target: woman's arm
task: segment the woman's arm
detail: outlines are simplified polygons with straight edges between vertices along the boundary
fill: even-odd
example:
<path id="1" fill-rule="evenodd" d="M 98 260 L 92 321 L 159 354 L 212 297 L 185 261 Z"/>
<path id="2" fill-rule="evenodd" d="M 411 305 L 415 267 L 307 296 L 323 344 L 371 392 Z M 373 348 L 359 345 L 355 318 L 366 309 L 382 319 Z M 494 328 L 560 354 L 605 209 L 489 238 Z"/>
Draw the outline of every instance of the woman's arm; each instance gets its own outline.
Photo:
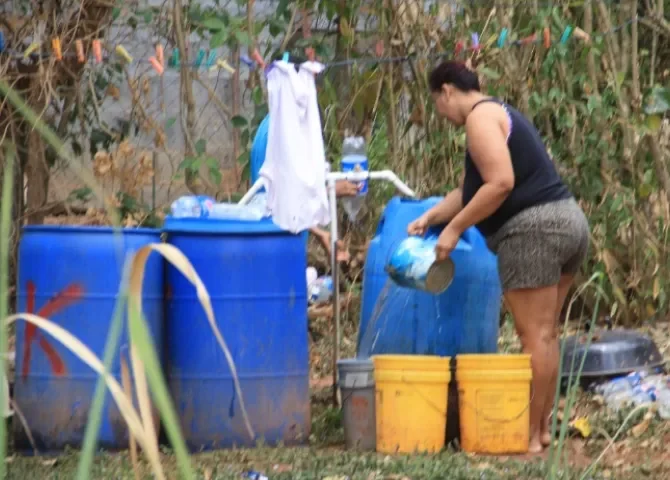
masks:
<path id="1" fill-rule="evenodd" d="M 464 175 L 463 174 L 458 187 L 447 194 L 443 200 L 423 214 L 424 219 L 429 226 L 437 225 L 446 223 L 452 220 L 463 208 L 462 199 L 462 190 Z"/>
<path id="2" fill-rule="evenodd" d="M 452 220 L 449 225 L 452 230 L 460 234 L 470 227 L 479 223 L 494 213 L 503 203 L 513 188 L 515 181 L 511 158 L 506 139 L 506 134 L 501 126 L 500 113 L 499 106 L 492 104 L 488 106 L 481 106 L 469 115 L 466 124 L 466 130 L 468 142 L 468 150 L 483 180 L 483 184 L 469 203 Z"/>

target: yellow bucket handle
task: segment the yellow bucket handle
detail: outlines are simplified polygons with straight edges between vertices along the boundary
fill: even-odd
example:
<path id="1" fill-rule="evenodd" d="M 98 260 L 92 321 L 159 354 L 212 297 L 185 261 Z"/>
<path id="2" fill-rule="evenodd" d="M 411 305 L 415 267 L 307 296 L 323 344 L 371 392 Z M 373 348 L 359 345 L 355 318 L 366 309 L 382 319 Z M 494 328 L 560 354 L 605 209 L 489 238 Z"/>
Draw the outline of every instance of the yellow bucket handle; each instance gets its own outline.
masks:
<path id="1" fill-rule="evenodd" d="M 494 423 L 503 423 L 501 424 L 512 422 L 518 420 L 529 408 L 534 398 L 535 393 L 531 384 L 531 395 L 530 399 L 528 403 L 522 410 L 519 414 L 505 419 L 499 419 L 491 418 L 487 416 L 481 411 L 467 402 L 463 402 L 463 404 L 472 408 L 478 416 L 481 416 L 486 421 Z M 461 402 L 460 397 L 460 391 L 459 394 L 459 403 Z"/>
<path id="2" fill-rule="evenodd" d="M 411 386 L 413 390 L 415 390 L 424 401 L 437 412 L 446 417 L 447 413 L 447 405 L 445 405 L 443 409 L 438 406 L 431 401 L 432 400 L 426 397 L 423 392 L 414 386 L 414 382 L 409 381 L 403 376 L 401 376 L 401 381 Z M 448 383 L 447 388 L 448 390 Z"/>

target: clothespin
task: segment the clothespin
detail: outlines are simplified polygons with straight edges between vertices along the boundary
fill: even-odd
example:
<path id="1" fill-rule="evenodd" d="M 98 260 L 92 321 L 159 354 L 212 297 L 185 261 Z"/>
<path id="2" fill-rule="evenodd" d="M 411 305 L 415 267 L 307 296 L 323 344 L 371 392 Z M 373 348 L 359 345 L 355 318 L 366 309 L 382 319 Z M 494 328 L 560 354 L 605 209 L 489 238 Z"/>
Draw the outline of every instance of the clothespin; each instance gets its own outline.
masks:
<path id="1" fill-rule="evenodd" d="M 211 51 L 206 62 L 206 67 L 211 69 L 216 67 L 215 66 L 214 63 L 215 63 L 216 59 L 216 51 L 214 50 L 212 51 Z"/>
<path id="2" fill-rule="evenodd" d="M 156 57 L 153 56 L 149 58 L 149 62 L 150 62 L 152 66 L 159 76 L 164 74 L 164 67 L 159 61 Z"/>
<path id="3" fill-rule="evenodd" d="M 92 47 L 94 56 L 97 63 L 101 63 L 102 61 L 102 50 L 101 43 L 99 39 L 94 39 L 92 42 Z"/>
<path id="4" fill-rule="evenodd" d="M 164 49 L 161 43 L 157 44 L 155 48 L 156 52 L 156 58 L 159 63 L 163 66 L 165 65 L 164 58 Z"/>
<path id="5" fill-rule="evenodd" d="M 258 51 L 258 49 L 254 49 L 252 53 L 251 58 L 263 69 L 265 69 L 266 65 L 264 60 Z"/>
<path id="6" fill-rule="evenodd" d="M 75 41 L 75 45 L 77 58 L 79 63 L 85 63 L 86 61 L 86 57 L 84 52 L 84 48 L 82 40 L 77 40 Z"/>
<path id="7" fill-rule="evenodd" d="M 221 59 L 218 59 L 216 63 L 218 67 L 224 69 L 230 73 L 230 74 L 234 74 L 236 70 L 231 66 L 225 60 Z"/>
<path id="8" fill-rule="evenodd" d="M 547 49 L 549 49 L 551 45 L 551 38 L 550 31 L 549 27 L 545 27 L 543 31 L 543 35 L 544 47 Z"/>
<path id="9" fill-rule="evenodd" d="M 0 53 L 4 51 L 5 49 L 5 42 L 4 35 L 2 31 L 0 31 Z"/>
<path id="10" fill-rule="evenodd" d="M 578 38 L 586 43 L 590 43 L 590 39 L 591 41 L 590 35 L 578 27 L 575 27 L 572 33 L 574 37 Z"/>
<path id="11" fill-rule="evenodd" d="M 315 50 L 315 49 L 311 47 L 307 47 L 306 49 L 305 47 L 305 53 L 307 58 L 310 62 L 314 62 L 316 57 Z"/>
<path id="12" fill-rule="evenodd" d="M 172 53 L 172 55 L 170 61 L 170 66 L 175 67 L 179 67 L 180 65 L 180 56 L 179 51 L 177 48 L 173 48 Z"/>
<path id="13" fill-rule="evenodd" d="M 375 53 L 377 57 L 381 57 L 384 55 L 384 51 L 385 49 L 383 40 L 379 39 L 376 43 L 375 48 Z"/>
<path id="14" fill-rule="evenodd" d="M 242 54 L 241 56 L 240 54 L 240 61 L 244 63 L 249 67 L 253 67 L 254 65 L 254 61 L 246 55 Z"/>
<path id="15" fill-rule="evenodd" d="M 26 49 L 24 52 L 24 58 L 28 58 L 33 53 L 37 50 L 38 50 L 40 46 L 40 42 L 32 42 Z"/>
<path id="16" fill-rule="evenodd" d="M 463 50 L 464 46 L 463 42 L 459 40 L 459 42 L 458 40 L 455 46 L 454 55 L 454 56 L 458 56 L 461 52 Z"/>
<path id="17" fill-rule="evenodd" d="M 519 43 L 522 45 L 527 45 L 533 43 L 537 40 L 537 35 L 538 34 L 534 33 L 533 34 L 520 40 Z"/>
<path id="18" fill-rule="evenodd" d="M 479 36 L 477 32 L 473 32 L 471 35 L 472 45 L 472 50 L 477 52 L 481 49 L 480 48 Z"/>
<path id="19" fill-rule="evenodd" d="M 562 44 L 566 44 L 570 37 L 573 27 L 569 25 L 565 28 L 565 29 L 561 37 L 560 42 Z"/>
<path id="20" fill-rule="evenodd" d="M 284 52 L 282 57 L 282 61 L 284 62 L 288 62 L 289 60 L 289 54 L 288 52 Z"/>
<path id="21" fill-rule="evenodd" d="M 52 47 L 53 53 L 56 58 L 57 62 L 62 60 L 62 52 L 60 39 L 58 37 L 54 37 L 52 40 Z"/>
<path id="22" fill-rule="evenodd" d="M 132 63 L 133 59 L 133 58 L 125 48 L 121 45 L 117 45 L 115 49 L 116 54 L 120 56 L 128 63 Z"/>
<path id="23" fill-rule="evenodd" d="M 508 30 L 507 28 L 503 28 L 498 38 L 497 43 L 498 48 L 503 48 L 508 34 Z"/>
<path id="24" fill-rule="evenodd" d="M 198 52 L 198 54 L 195 61 L 195 67 L 198 68 L 201 66 L 203 61 L 204 61 L 205 55 L 205 51 L 202 49 L 201 48 Z"/>

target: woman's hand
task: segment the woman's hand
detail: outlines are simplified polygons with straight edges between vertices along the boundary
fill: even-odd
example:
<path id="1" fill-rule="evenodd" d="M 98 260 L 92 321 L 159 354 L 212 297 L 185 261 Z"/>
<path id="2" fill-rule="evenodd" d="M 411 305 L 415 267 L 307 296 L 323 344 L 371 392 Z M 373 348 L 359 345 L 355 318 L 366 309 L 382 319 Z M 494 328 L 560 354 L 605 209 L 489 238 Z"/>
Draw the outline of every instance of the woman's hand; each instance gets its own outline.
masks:
<path id="1" fill-rule="evenodd" d="M 436 253 L 436 261 L 442 261 L 447 259 L 455 248 L 460 238 L 460 233 L 455 229 L 447 225 L 438 238 L 437 244 L 435 249 Z"/>
<path id="2" fill-rule="evenodd" d="M 330 233 L 324 230 L 317 228 L 311 230 L 312 234 L 316 235 L 322 245 L 328 256 L 330 259 L 331 251 L 331 237 Z M 341 262 L 348 263 L 350 259 L 349 253 L 343 241 L 339 239 L 337 243 L 336 261 Z"/>
<path id="3" fill-rule="evenodd" d="M 422 216 L 412 222 L 408 226 L 407 231 L 410 236 L 423 236 L 430 225 L 426 218 Z"/>

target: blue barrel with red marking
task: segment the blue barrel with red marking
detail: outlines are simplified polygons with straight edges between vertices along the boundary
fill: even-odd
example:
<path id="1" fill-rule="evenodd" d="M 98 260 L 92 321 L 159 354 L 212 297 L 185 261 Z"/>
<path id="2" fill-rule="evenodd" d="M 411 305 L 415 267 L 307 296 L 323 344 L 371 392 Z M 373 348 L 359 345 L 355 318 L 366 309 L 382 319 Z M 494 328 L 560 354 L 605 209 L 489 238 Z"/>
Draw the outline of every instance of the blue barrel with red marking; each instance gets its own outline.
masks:
<path id="1" fill-rule="evenodd" d="M 101 227 L 51 226 L 29 226 L 24 228 L 19 248 L 17 311 L 31 313 L 47 318 L 75 336 L 102 360 L 108 333 L 115 309 L 122 277 L 124 260 L 127 255 L 151 243 L 160 243 L 160 232 L 152 229 L 126 229 L 115 232 L 112 228 Z M 39 452 L 59 451 L 67 447 L 81 447 L 98 375 L 56 339 L 24 321 L 18 321 L 16 333 L 16 365 L 14 400 L 24 417 Z M 162 333 L 164 289 L 164 265 L 159 255 L 152 255 L 147 263 L 143 291 L 143 311 L 159 355 L 162 351 Z M 127 449 L 128 437 L 126 424 L 107 392 L 99 435 L 99 446 L 106 450 Z M 124 327 L 112 365 L 112 372 L 120 383 L 120 357 L 129 355 L 126 319 L 124 314 Z M 15 448 L 28 453 L 33 447 L 21 423 L 16 420 L 13 424 Z"/>
<path id="2" fill-rule="evenodd" d="M 192 264 L 209 292 L 217 325 L 228 345 L 236 367 L 244 401 L 256 438 L 248 435 L 229 366 L 208 322 L 193 285 L 173 267 L 167 266 L 167 295 L 166 310 L 168 381 L 186 443 L 192 451 L 237 446 L 254 446 L 259 439 L 270 445 L 281 443 L 289 445 L 307 442 L 310 431 L 309 360 L 308 347 L 306 265 L 305 245 L 301 237 L 281 230 L 268 219 L 258 221 L 182 219 L 167 218 L 165 225 L 168 243 L 180 249 Z"/>

